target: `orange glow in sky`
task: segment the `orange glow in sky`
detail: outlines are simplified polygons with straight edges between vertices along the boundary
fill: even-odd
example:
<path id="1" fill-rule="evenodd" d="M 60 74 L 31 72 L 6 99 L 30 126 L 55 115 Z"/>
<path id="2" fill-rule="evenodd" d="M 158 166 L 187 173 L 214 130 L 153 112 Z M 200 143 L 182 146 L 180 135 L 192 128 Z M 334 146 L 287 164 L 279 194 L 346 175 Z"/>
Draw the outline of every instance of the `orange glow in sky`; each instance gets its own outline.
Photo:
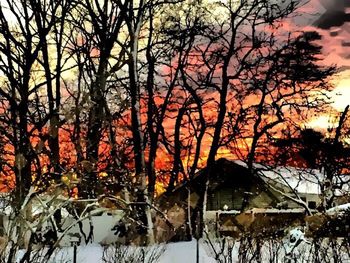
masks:
<path id="1" fill-rule="evenodd" d="M 350 104 L 350 70 L 346 70 L 339 73 L 333 81 L 335 88 L 329 95 L 332 102 L 332 106 L 336 112 L 340 112 L 344 111 L 345 107 Z M 335 125 L 334 120 L 334 113 L 330 112 L 321 115 L 315 118 L 308 123 L 308 126 L 318 129 L 326 129 Z"/>

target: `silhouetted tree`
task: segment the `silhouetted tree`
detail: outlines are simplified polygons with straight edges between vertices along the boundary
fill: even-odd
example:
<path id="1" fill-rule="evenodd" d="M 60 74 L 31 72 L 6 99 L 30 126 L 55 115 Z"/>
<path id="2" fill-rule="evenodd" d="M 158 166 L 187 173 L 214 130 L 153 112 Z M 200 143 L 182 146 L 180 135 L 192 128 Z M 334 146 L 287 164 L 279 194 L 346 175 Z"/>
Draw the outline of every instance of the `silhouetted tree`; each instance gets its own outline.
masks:
<path id="1" fill-rule="evenodd" d="M 276 127 L 285 122 L 293 114 L 298 114 L 304 110 L 319 107 L 324 103 L 325 97 L 322 97 L 322 91 L 330 89 L 327 79 L 334 71 L 334 67 L 322 67 L 317 64 L 321 48 L 313 42 L 321 37 L 315 32 L 299 33 L 284 32 L 278 24 L 295 11 L 298 5 L 296 1 L 287 1 L 282 6 L 263 0 L 243 1 L 237 4 L 223 4 L 221 9 L 227 16 L 226 20 L 213 16 L 207 19 L 212 23 L 194 42 L 196 48 L 194 52 L 196 64 L 193 71 L 186 70 L 186 76 L 196 88 L 204 88 L 208 94 L 213 94 L 216 99 L 216 106 L 214 110 L 214 121 L 208 125 L 212 127 L 210 131 L 212 136 L 206 163 L 207 167 L 205 177 L 209 174 L 217 156 L 219 149 L 224 145 L 249 140 L 247 153 L 243 157 L 247 162 L 249 169 L 254 172 L 253 165 L 260 141 L 270 136 Z M 206 185 L 202 186 L 199 204 L 194 210 L 200 217 L 197 235 L 201 235 L 203 227 L 203 217 L 206 200 L 206 188 L 210 182 L 206 179 Z M 229 130 L 232 134 L 225 132 L 225 128 Z M 234 123 L 227 123 L 228 119 Z M 192 227 L 197 227 L 195 222 Z M 192 69 L 189 63 L 188 68 Z"/>
<path id="2" fill-rule="evenodd" d="M 16 164 L 12 167 L 16 180 L 16 201 L 18 205 L 28 192 L 32 182 L 32 164 L 36 167 L 36 178 L 41 178 L 41 161 L 30 140 L 35 132 L 41 133 L 42 128 L 51 120 L 51 132 L 49 136 L 50 156 L 55 167 L 58 161 L 58 139 L 56 135 L 58 123 L 53 119 L 57 119 L 57 112 L 59 105 L 59 90 L 54 98 L 52 83 L 55 79 L 57 87 L 59 87 L 61 69 L 59 64 L 60 58 L 56 61 L 59 65 L 52 72 L 50 68 L 49 51 L 50 47 L 49 40 L 55 32 L 59 39 L 63 35 L 57 32 L 64 21 L 64 16 L 70 5 L 67 1 L 40 1 L 40 0 L 16 2 L 10 0 L 1 2 L 0 9 L 0 50 L 1 54 L 0 71 L 4 77 L 1 84 L 0 94 L 6 101 L 2 110 L 10 112 L 7 116 L 1 120 L 4 128 L 3 133 L 14 149 L 13 153 Z M 49 103 L 49 112 L 46 112 L 43 102 L 46 98 Z M 56 53 L 61 53 L 61 43 L 55 46 L 60 50 Z M 46 88 L 46 93 L 42 90 Z"/>
<path id="3" fill-rule="evenodd" d="M 320 209 L 323 210 L 331 208 L 334 204 L 337 190 L 344 191 L 344 186 L 349 183 L 349 179 L 344 174 L 349 170 L 350 150 L 349 146 L 342 138 L 347 133 L 344 128 L 349 106 L 348 105 L 339 117 L 339 120 L 336 128 L 328 130 L 329 134 L 328 136 L 318 131 L 309 128 L 301 130 L 298 136 L 278 140 L 276 144 L 279 148 L 279 154 L 275 155 L 278 160 L 281 153 L 284 159 L 296 158 L 298 154 L 304 160 L 308 168 L 315 169 L 320 171 L 321 178 L 318 178 L 321 190 L 321 195 L 322 201 Z"/>

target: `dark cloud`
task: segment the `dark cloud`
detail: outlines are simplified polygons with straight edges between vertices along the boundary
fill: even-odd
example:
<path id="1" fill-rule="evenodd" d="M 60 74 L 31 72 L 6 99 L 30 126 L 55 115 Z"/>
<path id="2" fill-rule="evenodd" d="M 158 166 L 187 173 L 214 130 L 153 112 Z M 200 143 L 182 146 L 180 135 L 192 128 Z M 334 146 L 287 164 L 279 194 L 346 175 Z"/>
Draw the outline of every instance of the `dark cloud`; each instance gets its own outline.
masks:
<path id="1" fill-rule="evenodd" d="M 331 31 L 330 34 L 330 36 L 335 37 L 339 35 L 339 31 Z"/>
<path id="2" fill-rule="evenodd" d="M 337 27 L 341 26 L 346 22 L 350 22 L 350 13 L 347 13 L 339 11 L 328 11 L 320 17 L 314 24 L 317 27 L 323 29 L 329 29 L 332 27 Z"/>
<path id="3" fill-rule="evenodd" d="M 338 27 L 342 26 L 345 22 L 350 22 L 350 13 L 346 11 L 349 6 L 350 8 L 350 0 L 319 0 L 320 4 L 326 9 L 325 13 L 322 14 L 320 18 L 319 18 L 314 22 L 314 26 L 315 26 L 322 29 L 329 29 L 332 27 Z"/>
<path id="4" fill-rule="evenodd" d="M 350 40 L 346 40 L 348 41 L 342 41 L 341 45 L 344 47 L 350 47 Z"/>
<path id="5" fill-rule="evenodd" d="M 296 17 L 294 21 L 294 25 L 305 31 L 309 31 L 316 30 L 323 38 L 318 42 L 321 47 L 322 45 L 322 52 L 324 56 L 322 63 L 325 65 L 337 65 L 339 71 L 349 71 L 350 67 L 350 0 L 308 0 L 307 4 L 303 5 L 300 9 L 301 16 Z"/>

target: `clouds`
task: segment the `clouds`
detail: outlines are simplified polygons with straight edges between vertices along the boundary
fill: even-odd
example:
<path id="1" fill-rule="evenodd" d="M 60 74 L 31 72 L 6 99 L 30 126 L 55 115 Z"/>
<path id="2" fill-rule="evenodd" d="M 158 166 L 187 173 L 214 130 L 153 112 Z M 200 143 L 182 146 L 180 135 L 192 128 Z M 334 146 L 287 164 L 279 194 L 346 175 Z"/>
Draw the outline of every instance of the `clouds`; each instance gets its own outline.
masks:
<path id="1" fill-rule="evenodd" d="M 328 66 L 335 65 L 339 68 L 339 74 L 332 80 L 336 88 L 329 94 L 334 102 L 332 105 L 336 110 L 340 111 L 344 110 L 345 106 L 349 104 L 350 82 L 350 0 L 311 0 L 299 9 L 301 15 L 296 17 L 293 21 L 295 26 L 304 31 L 309 31 L 316 30 L 322 37 L 318 44 L 322 46 L 322 52 L 324 56 L 323 64 Z M 313 127 L 317 126 L 324 128 L 330 125 L 329 120 L 329 116 L 321 116 L 309 124 Z"/>
<path id="2" fill-rule="evenodd" d="M 294 20 L 295 25 L 305 31 L 308 30 L 315 30 L 319 32 L 322 37 L 321 41 L 319 43 L 323 48 L 323 53 L 325 57 L 324 64 L 327 65 L 337 65 L 340 71 L 344 71 L 350 69 L 350 0 L 311 0 L 300 8 L 301 16 L 297 16 Z"/>
<path id="3" fill-rule="evenodd" d="M 348 7 L 350 7 L 350 1 L 348 0 L 319 0 L 319 4 L 320 4 L 325 8 L 325 12 L 314 22 L 314 26 L 315 26 L 322 29 L 330 29 L 333 27 L 340 27 L 344 25 L 345 23 L 350 22 L 350 12 L 348 11 Z"/>

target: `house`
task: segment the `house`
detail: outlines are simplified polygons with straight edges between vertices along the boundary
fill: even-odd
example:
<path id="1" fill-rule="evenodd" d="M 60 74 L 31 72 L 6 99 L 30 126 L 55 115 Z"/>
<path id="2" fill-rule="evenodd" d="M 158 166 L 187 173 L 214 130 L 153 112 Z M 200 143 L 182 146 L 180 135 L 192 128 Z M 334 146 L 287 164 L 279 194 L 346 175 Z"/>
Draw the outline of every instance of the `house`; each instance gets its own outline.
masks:
<path id="1" fill-rule="evenodd" d="M 271 167 L 258 164 L 254 164 L 252 173 L 244 162 L 237 160 L 222 159 L 217 160 L 208 176 L 209 180 L 204 206 L 204 220 L 208 232 L 218 235 L 222 234 L 233 235 L 238 235 L 245 232 L 264 233 L 270 232 L 274 234 L 279 230 L 294 224 L 303 224 L 305 215 L 309 212 L 315 212 L 321 201 L 320 181 L 322 180 L 322 174 L 314 170 L 289 167 Z M 178 185 L 170 195 L 159 197 L 159 206 L 165 211 L 172 211 L 176 209 L 175 217 L 173 212 L 168 214 L 169 221 L 176 221 L 177 228 L 172 238 L 179 239 L 185 234 L 186 220 L 190 217 L 194 218 L 195 214 L 200 211 L 199 201 L 205 190 L 205 175 L 208 170 L 204 169 L 196 174 L 192 181 Z M 180 225 L 181 218 L 185 219 Z"/>

